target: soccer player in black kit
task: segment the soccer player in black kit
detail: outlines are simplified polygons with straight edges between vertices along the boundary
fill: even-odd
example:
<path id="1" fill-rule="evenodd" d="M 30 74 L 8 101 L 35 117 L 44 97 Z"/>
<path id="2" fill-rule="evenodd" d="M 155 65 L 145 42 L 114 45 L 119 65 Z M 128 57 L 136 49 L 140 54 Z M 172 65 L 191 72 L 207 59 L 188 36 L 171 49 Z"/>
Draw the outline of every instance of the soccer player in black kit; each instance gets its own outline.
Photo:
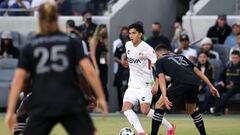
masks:
<path id="1" fill-rule="evenodd" d="M 205 129 L 202 117 L 196 110 L 196 105 L 198 90 L 200 83 L 201 78 L 209 87 L 212 94 L 219 97 L 219 93 L 216 89 L 202 72 L 198 70 L 196 66 L 192 63 L 184 56 L 180 55 L 173 54 L 169 52 L 168 48 L 163 45 L 156 46 L 156 52 L 158 59 L 156 63 L 156 72 L 157 80 L 161 90 L 162 94 L 160 98 L 156 104 L 156 109 L 154 114 L 156 118 L 152 120 L 152 128 L 151 135 L 157 135 L 160 124 L 161 126 L 163 116 L 166 108 L 171 110 L 172 103 L 176 98 L 180 96 L 184 96 L 186 104 L 186 110 L 191 116 L 200 134 L 201 135 L 206 135 Z M 165 75 L 171 77 L 171 82 L 170 86 L 166 89 L 166 84 Z"/>
<path id="2" fill-rule="evenodd" d="M 5 124 L 11 132 L 16 122 L 16 118 L 15 109 L 17 100 L 27 74 L 30 73 L 32 81 L 32 87 L 31 85 L 32 94 L 29 102 L 25 106 L 28 111 L 29 109 L 29 119 L 23 134 L 26 135 L 45 135 L 49 134 L 53 126 L 58 123 L 61 123 L 70 135 L 95 135 L 95 128 L 91 119 L 86 110 L 86 104 L 83 97 L 83 93 L 79 87 L 77 76 L 77 68 L 81 67 L 84 75 L 91 85 L 98 99 L 98 105 L 102 111 L 103 115 L 107 115 L 107 106 L 100 81 L 89 59 L 85 55 L 80 41 L 60 32 L 58 25 L 58 21 L 57 8 L 55 2 L 47 2 L 39 6 L 39 14 L 38 18 L 39 22 L 39 30 L 36 35 L 31 38 L 31 39 L 23 49 L 19 61 L 12 84 L 9 96 L 7 112 L 5 119 Z"/>

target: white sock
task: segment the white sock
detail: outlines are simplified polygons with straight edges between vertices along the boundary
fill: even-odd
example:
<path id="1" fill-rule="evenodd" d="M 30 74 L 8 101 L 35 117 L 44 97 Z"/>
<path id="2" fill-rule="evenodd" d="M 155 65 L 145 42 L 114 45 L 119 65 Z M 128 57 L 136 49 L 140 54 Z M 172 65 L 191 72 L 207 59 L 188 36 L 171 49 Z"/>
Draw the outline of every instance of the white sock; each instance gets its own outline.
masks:
<path id="1" fill-rule="evenodd" d="M 162 120 L 162 125 L 165 126 L 166 129 L 168 130 L 172 128 L 172 126 L 164 117 Z M 147 117 L 148 117 L 152 118 L 154 114 L 154 110 L 152 109 L 151 108 L 148 114 L 147 113 Z"/>
<path id="2" fill-rule="evenodd" d="M 144 133 L 145 132 L 142 127 L 138 118 L 134 111 L 130 109 L 130 110 L 125 111 L 124 114 L 127 118 L 130 124 L 133 125 L 133 126 L 136 130 L 138 133 Z"/>
<path id="3" fill-rule="evenodd" d="M 164 125 L 167 130 L 171 129 L 172 127 L 172 125 L 163 117 L 162 121 L 162 125 Z"/>

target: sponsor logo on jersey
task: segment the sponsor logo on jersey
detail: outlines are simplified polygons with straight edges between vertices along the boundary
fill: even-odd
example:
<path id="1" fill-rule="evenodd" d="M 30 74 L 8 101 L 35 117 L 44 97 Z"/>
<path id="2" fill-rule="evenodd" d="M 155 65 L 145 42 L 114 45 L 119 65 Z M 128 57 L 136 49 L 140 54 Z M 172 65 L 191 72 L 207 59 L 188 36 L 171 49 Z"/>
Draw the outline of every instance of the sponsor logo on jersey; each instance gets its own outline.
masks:
<path id="1" fill-rule="evenodd" d="M 144 101 L 145 101 L 145 97 L 142 97 L 141 100 Z"/>
<path id="2" fill-rule="evenodd" d="M 127 54 L 130 54 L 130 50 L 127 50 Z"/>
<path id="3" fill-rule="evenodd" d="M 140 59 L 128 58 L 128 62 L 131 63 L 137 63 L 135 64 L 140 63 L 141 63 Z"/>

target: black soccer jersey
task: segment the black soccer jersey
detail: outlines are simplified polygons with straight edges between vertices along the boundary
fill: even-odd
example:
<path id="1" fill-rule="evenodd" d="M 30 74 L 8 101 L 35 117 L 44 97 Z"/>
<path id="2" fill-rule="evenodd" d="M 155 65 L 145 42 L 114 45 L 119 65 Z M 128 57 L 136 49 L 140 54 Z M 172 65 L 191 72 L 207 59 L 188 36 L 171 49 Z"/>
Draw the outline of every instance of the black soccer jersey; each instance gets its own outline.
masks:
<path id="1" fill-rule="evenodd" d="M 193 84 L 198 85 L 200 84 L 200 80 L 196 75 L 193 70 L 193 68 L 196 66 L 185 57 L 181 55 L 168 54 L 157 60 L 156 65 L 156 75 L 163 73 L 166 75 L 170 76 L 172 79 L 172 81 L 176 81 L 187 84 Z"/>
<path id="2" fill-rule="evenodd" d="M 32 97 L 29 108 L 31 113 L 39 113 L 49 115 L 56 115 L 60 114 L 68 109 L 73 106 L 81 106 L 85 104 L 83 98 L 83 94 L 79 87 L 77 79 L 76 67 L 80 61 L 85 57 L 81 43 L 78 39 L 75 39 L 66 35 L 66 34 L 60 32 L 47 36 L 37 35 L 30 39 L 27 45 L 23 48 L 18 65 L 18 68 L 22 68 L 30 72 L 32 79 Z"/>

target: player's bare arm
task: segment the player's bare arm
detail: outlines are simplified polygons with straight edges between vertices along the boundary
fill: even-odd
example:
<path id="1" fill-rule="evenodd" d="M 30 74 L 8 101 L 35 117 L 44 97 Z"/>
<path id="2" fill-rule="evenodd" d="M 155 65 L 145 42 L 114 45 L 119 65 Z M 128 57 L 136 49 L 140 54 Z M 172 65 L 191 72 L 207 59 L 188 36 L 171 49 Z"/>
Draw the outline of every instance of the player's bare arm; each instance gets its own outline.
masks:
<path id="1" fill-rule="evenodd" d="M 161 97 L 163 101 L 162 101 L 165 107 L 169 110 L 171 109 L 172 105 L 172 104 L 168 99 L 167 95 L 166 84 L 165 75 L 162 73 L 161 73 L 158 75 L 159 79 L 158 77 L 158 82 L 160 86 L 161 92 L 162 94 L 160 99 L 161 101 Z"/>
<path id="2" fill-rule="evenodd" d="M 105 100 L 105 95 L 104 97 L 103 89 L 101 85 L 100 80 L 90 61 L 88 58 L 86 58 L 82 59 L 79 63 L 80 67 L 81 67 L 84 75 L 91 85 L 94 91 L 98 98 L 97 101 L 98 99 L 98 103 L 99 107 L 103 110 L 102 111 L 103 116 L 106 116 L 108 112 L 107 104 Z"/>
<path id="3" fill-rule="evenodd" d="M 19 68 L 17 69 L 16 69 L 14 78 L 11 86 L 8 100 L 8 104 L 7 113 L 5 119 L 5 123 L 10 132 L 12 131 L 16 123 L 16 118 L 15 109 L 16 105 L 19 95 L 20 92 L 24 84 L 25 79 L 27 76 L 27 71 L 23 69 Z"/>
<path id="4" fill-rule="evenodd" d="M 220 95 L 217 90 L 213 85 L 203 73 L 199 70 L 198 69 L 197 67 L 194 67 L 193 70 L 196 75 L 201 79 L 205 82 L 203 83 L 206 83 L 209 87 L 212 94 L 214 96 L 220 97 Z"/>

